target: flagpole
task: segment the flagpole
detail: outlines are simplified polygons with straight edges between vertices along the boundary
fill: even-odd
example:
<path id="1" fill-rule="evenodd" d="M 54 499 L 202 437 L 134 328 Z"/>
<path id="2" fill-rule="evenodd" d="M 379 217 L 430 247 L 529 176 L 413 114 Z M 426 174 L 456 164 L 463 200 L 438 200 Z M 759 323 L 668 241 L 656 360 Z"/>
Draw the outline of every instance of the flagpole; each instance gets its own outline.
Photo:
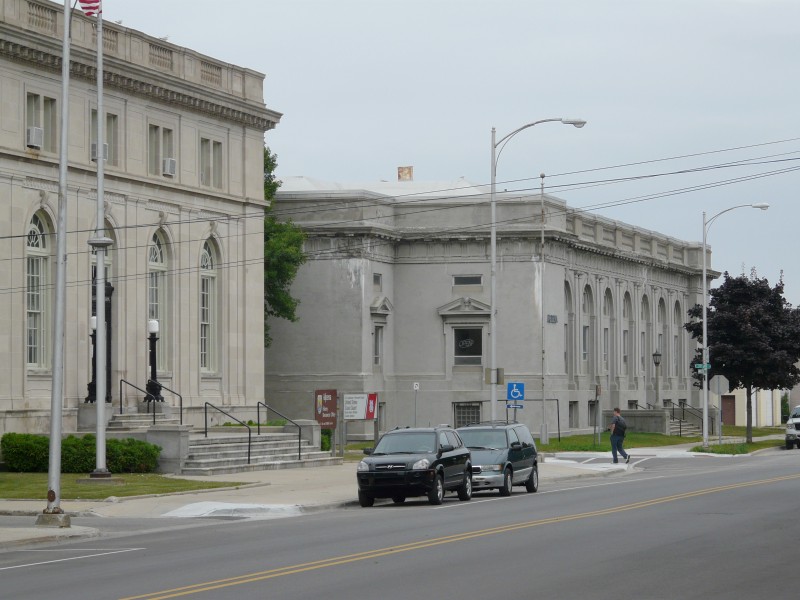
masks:
<path id="1" fill-rule="evenodd" d="M 105 235 L 104 202 L 105 130 L 105 117 L 103 97 L 103 57 L 102 10 L 100 4 L 96 11 L 97 23 L 96 27 L 97 51 L 97 132 L 96 148 L 97 170 L 97 192 L 95 237 L 88 240 L 88 244 L 96 251 L 96 337 L 95 342 L 96 378 L 96 469 L 90 474 L 90 478 L 106 478 L 110 476 L 106 463 L 106 424 L 105 419 L 106 377 L 106 342 L 105 289 L 105 260 L 106 250 L 113 241 Z"/>
<path id="2" fill-rule="evenodd" d="M 70 517 L 64 514 L 60 506 L 61 460 L 62 414 L 63 392 L 66 275 L 66 221 L 68 154 L 68 109 L 70 62 L 70 35 L 71 13 L 69 0 L 64 1 L 64 13 L 62 55 L 62 85 L 59 133 L 59 190 L 56 232 L 56 282 L 53 324 L 51 410 L 48 478 L 47 507 L 37 519 L 37 525 L 70 527 Z"/>

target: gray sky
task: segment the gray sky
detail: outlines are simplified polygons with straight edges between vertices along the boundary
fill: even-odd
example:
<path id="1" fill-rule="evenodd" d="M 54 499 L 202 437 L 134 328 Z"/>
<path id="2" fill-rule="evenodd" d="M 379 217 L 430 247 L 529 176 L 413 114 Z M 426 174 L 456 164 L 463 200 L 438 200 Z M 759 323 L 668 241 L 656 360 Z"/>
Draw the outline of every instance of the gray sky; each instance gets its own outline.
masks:
<path id="1" fill-rule="evenodd" d="M 490 131 L 497 126 L 498 139 L 524 124 L 546 118 L 579 117 L 589 121 L 583 130 L 548 122 L 520 133 L 507 145 L 498 163 L 499 189 L 539 188 L 539 173 L 547 173 L 547 190 L 577 208 L 590 208 L 607 217 L 690 241 L 702 241 L 702 211 L 710 216 L 735 205 L 766 202 L 772 206 L 767 212 L 744 208 L 722 215 L 709 230 L 713 268 L 737 275 L 754 267 L 774 285 L 783 270 L 787 301 L 800 305 L 800 262 L 797 258 L 800 170 L 800 2 L 787 0 L 326 0 L 104 0 L 105 18 L 225 61 L 266 73 L 265 100 L 269 107 L 285 114 L 266 142 L 278 156 L 278 178 L 299 175 L 346 183 L 396 179 L 396 167 L 413 165 L 415 181 L 444 181 L 463 176 L 474 183 L 488 183 L 490 176 Z"/>

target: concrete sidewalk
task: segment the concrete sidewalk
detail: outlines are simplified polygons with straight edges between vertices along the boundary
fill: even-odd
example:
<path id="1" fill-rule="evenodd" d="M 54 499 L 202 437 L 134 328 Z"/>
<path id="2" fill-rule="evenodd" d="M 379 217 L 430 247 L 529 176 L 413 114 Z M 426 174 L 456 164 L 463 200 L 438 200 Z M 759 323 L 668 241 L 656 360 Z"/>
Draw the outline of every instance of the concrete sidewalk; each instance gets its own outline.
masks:
<path id="1" fill-rule="evenodd" d="M 98 517 L 98 527 L 54 527 L 36 526 L 36 518 L 47 505 L 46 500 L 0 500 L 0 549 L 15 545 L 102 536 L 102 518 L 219 517 L 279 518 L 346 506 L 357 506 L 356 462 L 348 462 L 341 465 L 308 468 L 262 471 L 230 475 L 181 477 L 194 480 L 238 482 L 236 486 L 203 491 L 174 494 L 131 497 L 115 497 L 113 485 L 109 487 L 109 497 L 104 500 L 62 500 L 60 506 L 71 517 Z M 549 487 L 560 481 L 582 477 L 621 474 L 629 470 L 629 465 L 611 463 L 608 451 L 608 462 L 585 465 L 577 461 L 546 457 L 540 465 L 540 489 Z"/>

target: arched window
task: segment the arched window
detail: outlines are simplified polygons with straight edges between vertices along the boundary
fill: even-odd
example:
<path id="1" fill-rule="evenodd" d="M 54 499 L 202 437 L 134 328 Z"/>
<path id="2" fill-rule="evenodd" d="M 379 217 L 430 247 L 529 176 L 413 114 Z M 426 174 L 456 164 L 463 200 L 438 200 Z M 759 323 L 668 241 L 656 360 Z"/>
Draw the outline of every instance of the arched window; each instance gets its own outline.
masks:
<path id="1" fill-rule="evenodd" d="M 685 371 L 685 363 L 683 355 L 683 346 L 682 342 L 683 336 L 681 335 L 682 327 L 681 309 L 680 304 L 677 300 L 674 307 L 673 330 L 673 351 L 674 355 L 673 368 L 673 375 L 678 376 L 683 375 Z"/>
<path id="2" fill-rule="evenodd" d="M 572 329 L 574 322 L 571 318 L 574 311 L 573 304 L 572 293 L 569 282 L 565 281 L 564 290 L 564 323 L 563 327 L 564 337 L 564 371 L 572 376 L 573 372 L 573 362 L 574 356 L 572 338 Z"/>
<path id="3" fill-rule="evenodd" d="M 169 301 L 167 273 L 169 266 L 167 244 L 163 232 L 159 230 L 154 233 L 148 249 L 148 320 L 156 319 L 159 323 L 159 330 L 156 357 L 158 370 L 166 370 L 168 365 L 169 335 Z"/>
<path id="4" fill-rule="evenodd" d="M 583 290 L 582 298 L 581 347 L 581 358 L 585 373 L 591 363 L 592 355 L 591 350 L 593 341 L 591 328 L 594 311 L 594 305 L 591 287 L 587 284 Z"/>
<path id="5" fill-rule="evenodd" d="M 630 374 L 630 366 L 631 346 L 632 342 L 631 337 L 631 332 L 634 326 L 631 296 L 626 291 L 623 301 L 622 345 L 622 373 L 626 375 Z"/>
<path id="6" fill-rule="evenodd" d="M 35 213 L 29 224 L 26 241 L 26 360 L 28 367 L 37 368 L 47 367 L 49 362 L 47 353 L 49 336 L 50 280 L 50 237 L 52 232 L 47 223 L 46 217 L 41 213 Z"/>
<path id="7" fill-rule="evenodd" d="M 649 305 L 649 301 L 646 295 L 642 297 L 640 312 L 640 334 L 639 345 L 640 367 L 643 374 L 648 371 L 650 362 L 646 357 L 653 351 L 648 348 L 647 342 L 647 338 L 652 322 Z"/>
<path id="8" fill-rule="evenodd" d="M 217 304 L 218 300 L 217 283 L 217 265 L 216 254 L 212 240 L 207 240 L 203 246 L 200 258 L 200 291 L 199 306 L 200 324 L 199 328 L 200 336 L 200 371 L 211 372 L 217 370 Z"/>

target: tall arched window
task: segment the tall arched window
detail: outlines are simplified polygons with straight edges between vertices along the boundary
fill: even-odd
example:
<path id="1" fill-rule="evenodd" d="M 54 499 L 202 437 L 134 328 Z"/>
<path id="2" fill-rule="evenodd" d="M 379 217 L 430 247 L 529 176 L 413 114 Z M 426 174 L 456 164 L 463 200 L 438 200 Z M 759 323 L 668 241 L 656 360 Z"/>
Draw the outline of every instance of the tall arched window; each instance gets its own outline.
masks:
<path id="1" fill-rule="evenodd" d="M 148 250 L 148 320 L 154 319 L 159 322 L 159 330 L 156 357 L 158 370 L 166 370 L 168 365 L 169 333 L 169 302 L 167 275 L 169 264 L 166 240 L 162 231 L 158 231 L 153 234 Z"/>
<path id="2" fill-rule="evenodd" d="M 652 335 L 651 327 L 652 321 L 650 310 L 649 301 L 645 294 L 642 298 L 640 312 L 640 333 L 639 346 L 640 366 L 642 374 L 646 374 L 650 370 L 648 356 L 653 350 L 648 348 L 647 339 L 648 334 Z"/>
<path id="3" fill-rule="evenodd" d="M 683 357 L 682 330 L 682 314 L 680 304 L 677 300 L 674 307 L 673 330 L 673 352 L 674 356 L 673 367 L 673 376 L 682 376 L 685 371 L 685 362 Z"/>
<path id="4" fill-rule="evenodd" d="M 594 304 L 591 287 L 587 285 L 583 288 L 581 307 L 581 356 L 583 371 L 585 373 L 594 371 L 592 362 L 594 357 L 592 352 L 593 340 L 593 332 L 591 328 L 593 323 L 594 311 Z"/>
<path id="5" fill-rule="evenodd" d="M 200 371 L 210 372 L 217 371 L 217 308 L 218 296 L 217 287 L 216 254 L 212 240 L 208 240 L 204 243 L 200 258 L 200 293 L 199 304 L 200 325 L 199 329 L 200 335 Z"/>
<path id="6" fill-rule="evenodd" d="M 49 362 L 47 354 L 49 334 L 50 280 L 50 236 L 52 232 L 48 226 L 45 216 L 41 213 L 36 213 L 29 223 L 26 242 L 26 360 L 28 367 L 38 368 L 47 367 Z"/>
<path id="7" fill-rule="evenodd" d="M 570 375 L 573 375 L 574 353 L 574 349 L 572 339 L 572 328 L 574 324 L 572 292 L 569 283 L 565 281 L 564 290 L 564 339 L 564 372 Z"/>
<path id="8" fill-rule="evenodd" d="M 630 366 L 631 359 L 630 359 L 632 347 L 631 332 L 634 328 L 635 323 L 633 317 L 632 303 L 630 293 L 626 292 L 624 296 L 623 303 L 622 343 L 622 370 L 623 374 L 627 375 L 631 373 Z"/>

